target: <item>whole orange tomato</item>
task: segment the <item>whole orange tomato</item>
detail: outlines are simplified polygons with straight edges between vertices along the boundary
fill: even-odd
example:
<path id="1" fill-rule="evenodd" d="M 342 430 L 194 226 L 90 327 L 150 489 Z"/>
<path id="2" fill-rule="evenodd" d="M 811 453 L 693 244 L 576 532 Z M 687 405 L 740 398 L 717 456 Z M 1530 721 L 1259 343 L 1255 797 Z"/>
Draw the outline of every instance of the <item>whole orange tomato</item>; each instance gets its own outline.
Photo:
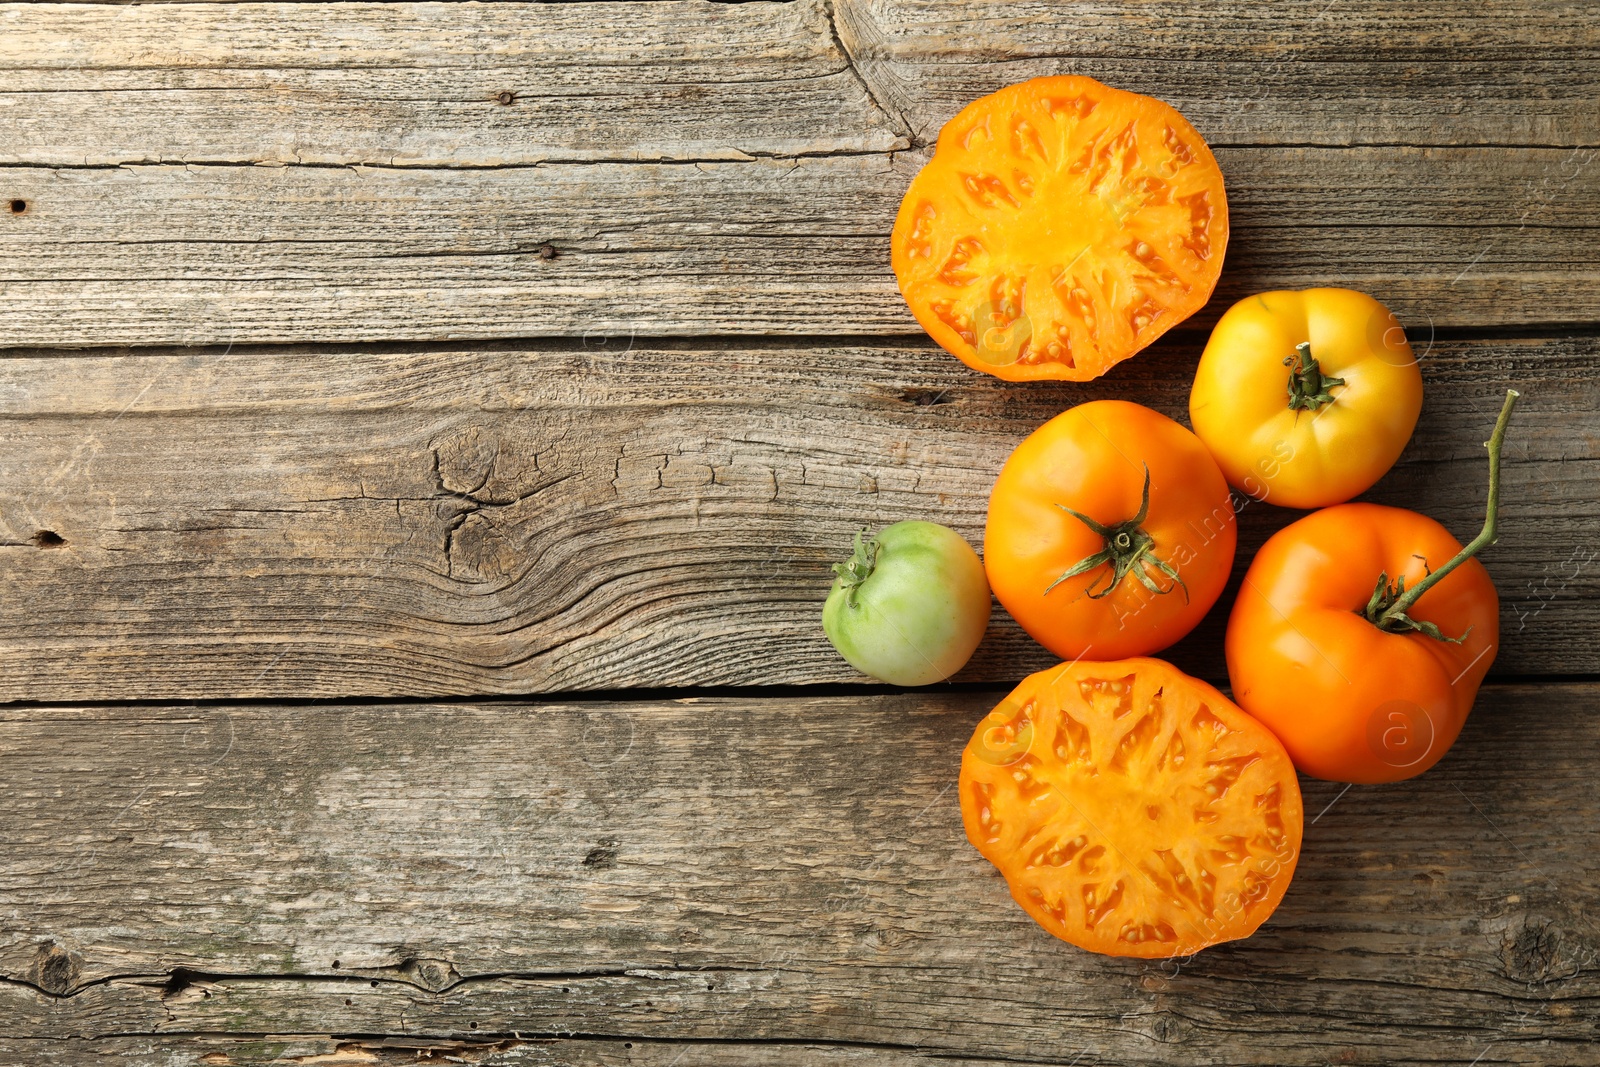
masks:
<path id="1" fill-rule="evenodd" d="M 1119 659 L 1159 651 L 1190 632 L 1220 595 L 1231 569 L 1236 543 L 1236 522 L 1229 488 L 1211 455 L 1193 434 L 1162 414 L 1125 401 L 1096 401 L 1077 406 L 1044 424 L 1017 447 L 999 474 L 990 497 L 985 537 L 985 566 L 994 594 L 1021 626 L 1042 645 L 1063 658 Z"/>
<path id="2" fill-rule="evenodd" d="M 1366 784 L 1407 779 L 1432 767 L 1457 738 L 1498 648 L 1498 597 L 1488 572 L 1473 554 L 1495 540 L 1500 444 L 1515 394 L 1511 394 L 1490 443 L 1491 477 L 1489 516 L 1481 535 L 1465 548 L 1437 522 L 1412 511 L 1369 504 L 1343 504 L 1314 512 L 1276 533 L 1254 557 L 1231 614 L 1226 635 L 1226 657 L 1235 700 L 1275 732 L 1301 771 L 1321 779 Z"/>

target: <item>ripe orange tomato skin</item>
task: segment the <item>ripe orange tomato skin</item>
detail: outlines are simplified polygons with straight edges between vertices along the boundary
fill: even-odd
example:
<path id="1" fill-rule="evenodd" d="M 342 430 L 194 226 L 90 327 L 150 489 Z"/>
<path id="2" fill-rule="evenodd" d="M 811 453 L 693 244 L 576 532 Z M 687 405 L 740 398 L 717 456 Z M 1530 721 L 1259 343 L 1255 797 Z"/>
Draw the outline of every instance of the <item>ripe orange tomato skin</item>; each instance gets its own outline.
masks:
<path id="1" fill-rule="evenodd" d="M 1279 905 L 1297 864 L 1303 829 L 1302 800 L 1293 764 L 1273 734 L 1213 688 L 1157 659 L 1065 663 L 1027 678 L 979 723 L 963 755 L 958 791 L 967 838 L 1004 876 L 1014 900 L 1048 932 L 1085 950 L 1121 957 L 1160 958 L 1192 954 L 1208 946 L 1250 936 Z"/>
<path id="2" fill-rule="evenodd" d="M 1017 447 L 1001 471 L 991 492 L 985 536 L 985 568 L 997 599 L 1032 637 L 1061 658 L 1117 659 L 1155 652 L 1177 641 L 1197 625 L 1221 593 L 1229 575 L 1236 546 L 1236 523 L 1229 488 L 1207 450 L 1187 429 L 1155 411 L 1125 401 L 1096 401 L 1078 405 L 1044 424 Z M 1154 539 L 1154 554 L 1175 568 L 1187 592 L 1158 571 L 1147 571 L 1158 585 L 1171 591 L 1155 594 L 1129 574 L 1106 597 L 1094 599 L 1088 593 L 1107 582 L 1107 565 L 1050 586 L 1070 567 L 1103 548 L 1104 540 L 1062 507 L 1072 508 L 1108 526 L 1135 517 L 1140 506 L 1146 464 L 1150 474 L 1150 507 L 1143 529 Z"/>
<path id="3" fill-rule="evenodd" d="M 1267 292 L 1241 300 L 1223 315 L 1212 333 L 1198 365 L 1190 399 L 1191 425 L 1215 456 L 1229 482 L 1253 496 L 1281 506 L 1308 509 L 1344 502 L 1368 489 L 1392 467 L 1412 435 L 1422 403 L 1423 384 L 1417 361 L 1397 320 L 1389 310 L 1368 295 L 1344 289 Z M 1292 409 L 1287 401 L 1290 369 L 1283 364 L 1303 341 L 1325 376 L 1344 380 L 1327 391 L 1332 401 L 1309 409 Z"/>
<path id="4" fill-rule="evenodd" d="M 891 237 L 892 267 L 911 312 L 935 341 L 973 368 L 1012 381 L 1045 379 L 1090 380 L 1141 350 L 1206 304 L 1220 275 L 1230 229 L 1222 172 L 1201 135 L 1171 105 L 1081 76 L 1053 76 L 1013 85 L 971 103 L 942 128 L 934 156 L 914 179 L 899 209 Z"/>
<path id="5" fill-rule="evenodd" d="M 1422 596 L 1408 613 L 1416 620 L 1434 622 L 1447 637 L 1467 636 L 1459 645 L 1417 633 L 1385 634 L 1361 615 L 1382 571 L 1392 580 L 1403 573 L 1409 588 L 1425 576 L 1424 564 L 1435 569 L 1460 552 L 1461 544 L 1436 522 L 1412 511 L 1369 504 L 1345 504 L 1317 511 L 1278 532 L 1259 550 L 1245 578 L 1226 630 L 1226 657 L 1235 700 L 1275 732 L 1302 772 L 1322 779 L 1363 784 L 1398 781 L 1433 767 L 1458 736 L 1498 648 L 1498 597 L 1487 571 L 1475 558 L 1467 561 Z"/>

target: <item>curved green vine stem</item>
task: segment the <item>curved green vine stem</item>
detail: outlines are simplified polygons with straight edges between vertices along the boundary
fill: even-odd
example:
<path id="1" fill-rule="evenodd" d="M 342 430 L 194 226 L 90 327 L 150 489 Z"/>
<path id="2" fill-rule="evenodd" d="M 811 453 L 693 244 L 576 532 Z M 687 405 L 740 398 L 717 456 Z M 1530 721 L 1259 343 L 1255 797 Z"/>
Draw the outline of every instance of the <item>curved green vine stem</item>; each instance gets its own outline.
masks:
<path id="1" fill-rule="evenodd" d="M 1301 342 L 1296 347 L 1297 355 L 1285 358 L 1282 363 L 1291 369 L 1287 387 L 1289 409 L 1314 411 L 1327 404 L 1334 403 L 1334 398 L 1329 391 L 1333 387 L 1346 385 L 1345 379 L 1323 375 L 1318 361 L 1311 354 L 1309 342 Z"/>
<path id="2" fill-rule="evenodd" d="M 1055 506 L 1076 518 L 1104 540 L 1104 548 L 1080 560 L 1061 574 L 1044 591 L 1045 596 L 1064 581 L 1108 564 L 1112 566 L 1109 581 L 1097 592 L 1098 578 L 1084 590 L 1091 599 L 1099 599 L 1111 594 L 1130 572 L 1150 592 L 1160 595 L 1182 588 L 1186 603 L 1188 599 L 1187 587 L 1174 567 L 1154 554 L 1155 540 L 1141 528 L 1148 515 L 1150 496 L 1150 472 L 1146 463 L 1140 509 L 1133 518 L 1109 527 L 1060 503 Z M 1172 582 L 1162 589 L 1149 572 L 1152 567 Z"/>
<path id="3" fill-rule="evenodd" d="M 1460 565 L 1497 540 L 1497 527 L 1501 453 L 1506 429 L 1519 392 L 1508 388 L 1506 398 L 1486 447 L 1489 455 L 1489 487 L 1485 522 L 1481 533 L 1444 565 L 1425 574 L 1423 579 L 1407 590 L 1402 575 L 1392 587 L 1386 573 L 1380 574 L 1376 589 L 1363 614 L 1383 631 L 1394 633 L 1417 631 L 1437 639 L 1459 643 L 1466 639 L 1467 633 L 1454 638 L 1445 637 L 1435 624 L 1411 619 L 1407 613 L 1420 597 Z"/>

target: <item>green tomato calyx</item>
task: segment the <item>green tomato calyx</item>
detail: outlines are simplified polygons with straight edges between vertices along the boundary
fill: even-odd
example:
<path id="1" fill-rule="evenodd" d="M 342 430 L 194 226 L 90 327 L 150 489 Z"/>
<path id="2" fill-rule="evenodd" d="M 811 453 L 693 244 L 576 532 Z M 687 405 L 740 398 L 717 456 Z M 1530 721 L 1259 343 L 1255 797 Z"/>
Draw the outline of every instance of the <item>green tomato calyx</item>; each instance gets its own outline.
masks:
<path id="1" fill-rule="evenodd" d="M 880 547 L 876 539 L 863 540 L 864 530 L 858 530 L 854 536 L 852 555 L 845 562 L 832 564 L 832 570 L 846 592 L 847 605 L 853 609 L 857 606 L 857 596 L 859 588 L 874 572 Z"/>
<path id="2" fill-rule="evenodd" d="M 1287 388 L 1289 410 L 1315 411 L 1324 405 L 1333 403 L 1335 398 L 1328 392 L 1331 388 L 1347 384 L 1343 378 L 1325 376 L 1321 371 L 1319 363 L 1311 354 L 1309 342 L 1302 342 L 1296 346 L 1296 355 L 1284 359 L 1283 364 L 1290 369 Z"/>
<path id="3" fill-rule="evenodd" d="M 1407 612 L 1422 595 L 1457 567 L 1497 540 L 1497 529 L 1501 455 L 1506 429 L 1519 392 L 1509 389 L 1490 439 L 1485 445 L 1489 456 L 1489 486 L 1485 523 L 1479 535 L 1436 571 L 1429 568 L 1424 560 L 1425 577 L 1407 590 L 1403 574 L 1391 583 L 1386 572 L 1380 573 L 1374 591 L 1365 608 L 1357 612 L 1386 633 L 1420 632 L 1431 638 L 1459 644 L 1470 634 L 1471 628 L 1454 638 L 1446 637 L 1435 623 L 1411 618 Z"/>
<path id="4" fill-rule="evenodd" d="M 1392 582 L 1385 571 L 1380 573 L 1373 593 L 1362 614 L 1386 633 L 1420 632 L 1434 639 L 1455 644 L 1463 643 L 1472 630 L 1470 626 L 1460 636 L 1448 638 L 1434 622 L 1413 619 L 1402 610 L 1395 612 L 1394 607 L 1407 593 L 1405 575 L 1400 575 Z M 1425 558 L 1418 556 L 1424 562 L 1425 579 L 1412 589 L 1423 587 L 1433 575 Z"/>
<path id="5" fill-rule="evenodd" d="M 1103 566 L 1111 566 L 1109 581 L 1097 591 L 1098 578 L 1084 590 L 1092 600 L 1110 595 L 1130 573 L 1147 589 L 1156 594 L 1165 594 L 1181 588 L 1187 603 L 1187 588 L 1173 565 L 1155 555 L 1156 540 L 1141 528 L 1148 515 L 1150 496 L 1150 472 L 1146 463 L 1140 509 L 1134 517 L 1114 526 L 1106 526 L 1079 512 L 1060 504 L 1055 505 L 1083 523 L 1104 540 L 1104 548 L 1080 560 L 1064 572 L 1045 589 L 1045 596 L 1064 581 Z M 1151 573 L 1152 569 L 1170 580 L 1163 589 Z"/>

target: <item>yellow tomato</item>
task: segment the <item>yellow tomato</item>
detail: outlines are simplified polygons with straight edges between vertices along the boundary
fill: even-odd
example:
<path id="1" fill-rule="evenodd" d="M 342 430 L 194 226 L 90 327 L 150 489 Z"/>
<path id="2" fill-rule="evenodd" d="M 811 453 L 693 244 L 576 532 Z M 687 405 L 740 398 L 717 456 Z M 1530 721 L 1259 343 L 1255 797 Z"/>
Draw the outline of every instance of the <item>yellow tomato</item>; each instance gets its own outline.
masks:
<path id="1" fill-rule="evenodd" d="M 1230 484 L 1259 499 L 1287 507 L 1309 509 L 1344 502 L 1369 488 L 1395 463 L 1414 430 L 1423 397 L 1418 363 L 1394 314 L 1371 296 L 1345 289 L 1323 288 L 1300 291 L 1274 291 L 1246 298 L 1228 310 L 1215 327 L 1199 363 L 1189 402 L 1192 428 L 1210 450 Z"/>

